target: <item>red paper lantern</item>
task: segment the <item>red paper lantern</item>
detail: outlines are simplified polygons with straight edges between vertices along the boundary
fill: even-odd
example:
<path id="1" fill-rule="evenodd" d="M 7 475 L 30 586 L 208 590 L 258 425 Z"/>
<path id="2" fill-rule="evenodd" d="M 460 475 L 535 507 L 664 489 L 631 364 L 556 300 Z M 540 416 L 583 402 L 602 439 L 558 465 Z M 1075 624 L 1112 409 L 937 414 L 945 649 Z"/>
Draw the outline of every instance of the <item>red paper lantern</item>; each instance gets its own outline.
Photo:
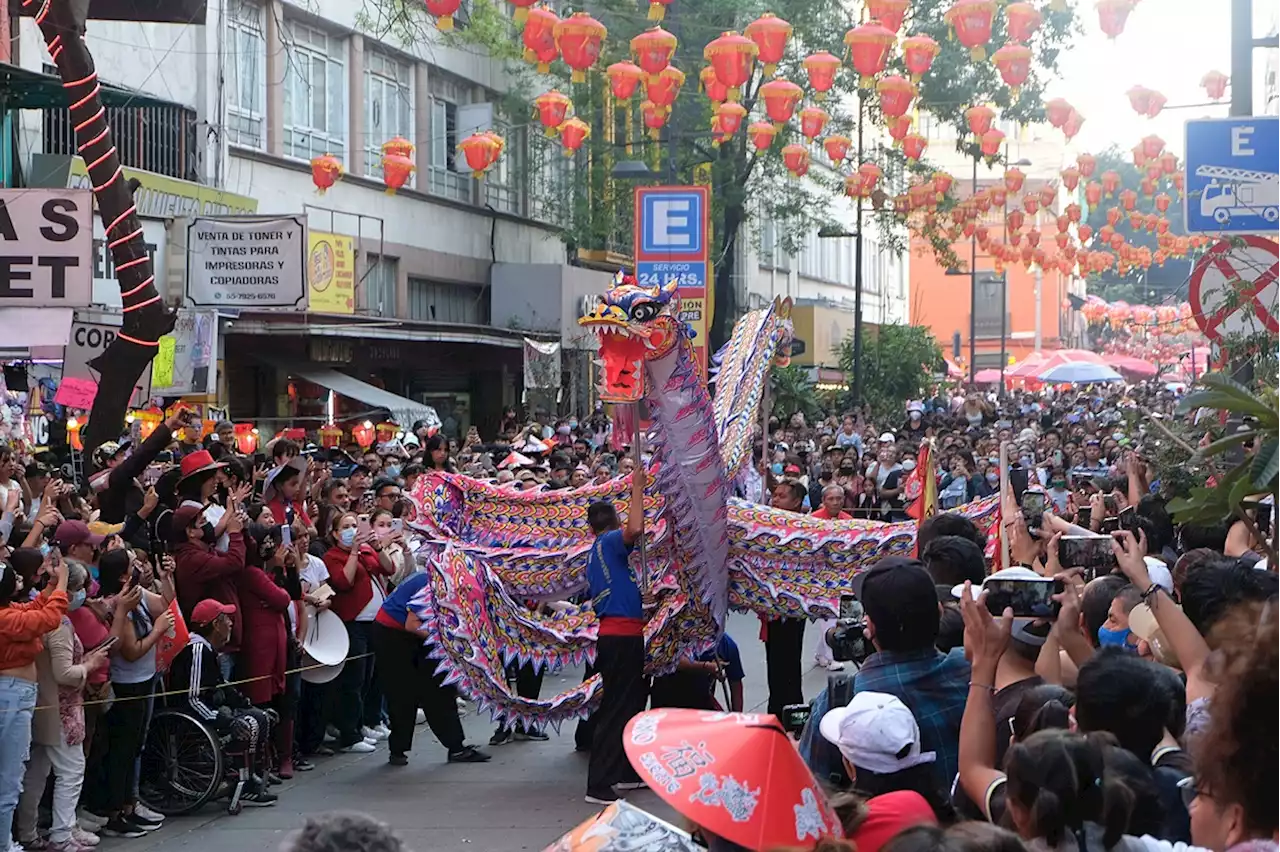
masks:
<path id="1" fill-rule="evenodd" d="M 1114 39 L 1123 32 L 1129 14 L 1136 4 L 1136 0 L 1099 0 L 1096 4 L 1101 29 L 1110 39 Z"/>
<path id="2" fill-rule="evenodd" d="M 766 115 L 778 125 L 782 125 L 789 121 L 793 114 L 797 105 L 803 96 L 803 90 L 797 85 L 785 79 L 778 78 L 769 81 L 761 85 L 759 89 L 759 98 L 764 102 Z"/>
<path id="3" fill-rule="evenodd" d="M 335 424 L 330 423 L 322 426 L 318 431 L 321 447 L 328 448 L 332 448 L 340 446 L 343 435 L 343 430 Z"/>
<path id="4" fill-rule="evenodd" d="M 1166 213 L 1172 204 L 1172 197 L 1165 193 L 1159 193 L 1153 200 L 1154 207 L 1161 214 Z"/>
<path id="5" fill-rule="evenodd" d="M 323 195 L 343 175 L 343 168 L 340 160 L 331 154 L 325 154 L 311 159 L 311 168 L 313 183 L 317 187 L 318 193 Z"/>
<path id="6" fill-rule="evenodd" d="M 945 196 L 952 186 L 954 182 L 954 178 L 949 173 L 941 171 L 935 171 L 932 176 L 933 183 L 937 191 L 940 202 L 943 196 Z"/>
<path id="7" fill-rule="evenodd" d="M 980 149 L 983 155 L 989 158 L 997 157 L 1006 135 L 998 129 L 992 128 L 983 133 L 980 139 Z"/>
<path id="8" fill-rule="evenodd" d="M 986 196 L 989 200 L 991 205 L 998 208 L 1003 208 L 1006 203 L 1008 190 L 1006 186 L 1000 185 L 989 187 L 986 191 Z"/>
<path id="9" fill-rule="evenodd" d="M 704 57 L 714 69 L 720 82 L 729 88 L 728 100 L 737 100 L 742 87 L 750 78 L 759 49 L 753 41 L 735 32 L 727 31 L 704 47 Z"/>
<path id="10" fill-rule="evenodd" d="M 886 120 L 886 124 L 889 134 L 896 144 L 900 145 L 911 130 L 913 122 L 910 116 L 905 115 L 900 117 Z"/>
<path id="11" fill-rule="evenodd" d="M 1033 216 L 1036 214 L 1040 206 L 1039 197 L 1035 194 L 1027 194 L 1022 198 L 1024 208 L 1027 214 Z"/>
<path id="12" fill-rule="evenodd" d="M 258 430 L 253 423 L 235 423 L 234 428 L 234 438 L 237 449 L 241 454 L 248 455 L 253 454 L 256 450 L 258 442 Z"/>
<path id="13" fill-rule="evenodd" d="M 1082 244 L 1088 242 L 1093 233 L 1092 227 L 1087 224 L 1080 224 L 1077 229 L 1078 236 Z"/>
<path id="14" fill-rule="evenodd" d="M 1033 248 L 1037 246 L 1042 236 L 1041 232 L 1039 230 L 1032 228 L 1026 234 L 1027 241 Z"/>
<path id="15" fill-rule="evenodd" d="M 1101 175 L 1102 186 L 1105 192 L 1108 197 L 1113 196 L 1121 182 L 1121 177 L 1118 172 L 1112 170 L 1108 170 Z"/>
<path id="16" fill-rule="evenodd" d="M 1114 228 L 1119 222 L 1123 215 L 1121 210 L 1117 207 L 1112 207 L 1107 210 L 1106 217 L 1108 225 Z"/>
<path id="17" fill-rule="evenodd" d="M 391 152 L 384 152 L 381 161 L 384 182 L 387 188 L 385 193 L 393 194 L 407 183 L 416 168 L 414 161 L 410 158 L 402 154 Z"/>
<path id="18" fill-rule="evenodd" d="M 1155 90 L 1140 86 L 1134 86 L 1126 93 L 1130 101 L 1131 107 L 1137 112 L 1150 118 L 1154 118 L 1159 115 L 1167 101 L 1166 96 Z"/>
<path id="19" fill-rule="evenodd" d="M 754 147 L 759 151 L 764 151 L 770 148 L 778 132 L 778 128 L 771 122 L 754 122 L 748 126 L 748 135 Z"/>
<path id="20" fill-rule="evenodd" d="M 1040 206 L 1046 210 L 1051 209 L 1057 197 L 1057 186 L 1051 183 L 1041 187 L 1039 191 L 1039 198 Z"/>
<path id="21" fill-rule="evenodd" d="M 913 81 L 918 83 L 924 74 L 928 72 L 940 49 L 936 41 L 927 35 L 913 35 L 903 40 L 902 45 L 903 62 Z"/>
<path id="22" fill-rule="evenodd" d="M 808 140 L 812 141 L 821 134 L 830 119 L 830 115 L 820 107 L 807 107 L 799 111 L 800 127 L 801 132 Z"/>
<path id="23" fill-rule="evenodd" d="M 1165 143 L 1161 137 L 1153 134 L 1144 137 L 1141 143 L 1144 154 L 1150 159 L 1154 159 L 1160 156 L 1164 149 Z"/>
<path id="24" fill-rule="evenodd" d="M 551 90 L 536 97 L 533 102 L 538 120 L 542 124 L 546 136 L 554 136 L 558 128 L 564 122 L 572 103 L 570 98 L 557 90 Z"/>
<path id="25" fill-rule="evenodd" d="M 877 20 L 884 26 L 896 34 L 901 31 L 906 13 L 910 6 L 910 0 L 866 0 L 865 7 L 869 18 Z"/>
<path id="26" fill-rule="evenodd" d="M 649 10 L 647 16 L 649 20 L 658 21 L 662 21 L 665 17 L 665 7 L 670 4 L 674 0 L 650 0 Z"/>
<path id="27" fill-rule="evenodd" d="M 764 65 L 764 75 L 770 77 L 776 72 L 777 63 L 783 58 L 787 42 L 793 31 L 792 26 L 786 21 L 767 11 L 745 27 L 743 34 L 757 45 L 758 58 Z"/>
<path id="28" fill-rule="evenodd" d="M 984 46 L 990 41 L 996 0 L 958 0 L 944 15 L 945 20 L 953 27 L 956 39 L 969 50 L 973 61 L 980 61 L 986 57 Z"/>
<path id="29" fill-rule="evenodd" d="M 572 69 L 571 82 L 580 83 L 586 81 L 586 71 L 594 65 L 600 54 L 602 42 L 607 35 L 607 28 L 587 12 L 577 12 L 559 23 L 554 30 L 555 41 L 565 63 Z"/>
<path id="30" fill-rule="evenodd" d="M 639 66 L 629 61 L 624 60 L 611 64 L 606 70 L 606 75 L 609 81 L 612 96 L 618 100 L 630 100 L 646 73 Z"/>
<path id="31" fill-rule="evenodd" d="M 1170 151 L 1164 151 L 1159 158 L 1162 174 L 1171 175 L 1177 173 L 1179 168 L 1178 157 Z"/>
<path id="32" fill-rule="evenodd" d="M 823 146 L 828 158 L 832 164 L 838 164 L 843 162 L 848 156 L 853 141 L 848 137 L 840 135 L 832 135 L 827 137 L 823 141 Z"/>
<path id="33" fill-rule="evenodd" d="M 1074 166 L 1061 170 L 1060 174 L 1064 186 L 1069 192 L 1074 193 L 1078 186 L 1081 174 L 1080 170 Z"/>
<path id="34" fill-rule="evenodd" d="M 467 137 L 458 143 L 458 148 L 463 154 L 474 178 L 482 179 L 486 170 L 496 161 L 501 151 L 501 147 L 490 134 L 478 133 Z"/>
<path id="35" fill-rule="evenodd" d="M 1069 102 L 1062 98 L 1055 98 L 1045 103 L 1046 118 L 1052 127 L 1056 128 L 1060 128 L 1064 125 L 1070 114 L 1073 108 Z"/>
<path id="36" fill-rule="evenodd" d="M 559 54 L 555 38 L 555 28 L 560 22 L 559 17 L 552 11 L 544 6 L 536 6 L 529 9 L 522 35 L 525 60 L 534 65 L 539 73 L 549 73 L 551 63 Z"/>
<path id="37" fill-rule="evenodd" d="M 995 111 L 989 107 L 982 105 L 969 107 L 965 112 L 965 117 L 971 133 L 979 139 L 991 129 L 995 116 Z"/>
<path id="38" fill-rule="evenodd" d="M 361 448 L 366 450 L 374 443 L 376 432 L 374 425 L 371 421 L 366 420 L 352 428 L 352 436 L 355 441 Z"/>
<path id="39" fill-rule="evenodd" d="M 646 98 L 658 106 L 669 110 L 672 106 L 677 95 L 685 80 L 685 74 L 674 66 L 669 65 L 657 74 L 649 75 L 645 85 Z"/>
<path id="40" fill-rule="evenodd" d="M 1229 80 L 1228 76 L 1216 70 L 1211 70 L 1204 75 L 1201 80 L 1201 85 L 1210 99 L 1216 101 L 1220 100 L 1224 97 Z"/>
<path id="41" fill-rule="evenodd" d="M 913 133 L 907 135 L 903 140 L 903 152 L 907 159 L 913 161 L 918 161 L 922 156 L 927 146 L 927 140 L 924 136 Z"/>
<path id="42" fill-rule="evenodd" d="M 782 154 L 784 165 L 794 176 L 801 177 L 809 170 L 810 156 L 807 146 L 793 143 L 786 146 L 782 149 Z"/>
<path id="43" fill-rule="evenodd" d="M 810 87 L 814 90 L 815 98 L 820 101 L 825 99 L 827 92 L 834 86 L 834 77 L 839 68 L 841 63 L 839 58 L 826 51 L 821 51 L 805 57 L 802 64 L 807 74 Z"/>
<path id="44" fill-rule="evenodd" d="M 852 63 L 860 78 L 860 87 L 871 88 L 873 81 L 873 77 L 883 71 L 887 63 L 890 52 L 896 40 L 896 34 L 876 20 L 870 20 L 850 30 L 844 35 L 844 42 L 848 46 Z"/>
<path id="45" fill-rule="evenodd" d="M 1081 206 L 1075 203 L 1071 203 L 1066 206 L 1065 211 L 1068 218 L 1072 223 L 1080 223 L 1082 216 Z"/>
<path id="46" fill-rule="evenodd" d="M 726 137 L 733 136 L 741 126 L 743 120 L 748 113 L 745 107 L 736 103 L 722 103 L 716 108 L 715 115 L 719 121 L 719 128 Z"/>
<path id="47" fill-rule="evenodd" d="M 909 109 L 916 92 L 915 86 L 905 78 L 894 74 L 883 78 L 876 83 L 876 88 L 880 96 L 881 109 L 884 115 L 891 118 L 896 118 L 905 114 Z"/>
<path id="48" fill-rule="evenodd" d="M 1022 43 L 1026 43 L 1041 25 L 1044 18 L 1034 5 L 1028 2 L 1016 2 L 1010 4 L 1006 9 L 1006 31 L 1011 41 Z"/>
<path id="49" fill-rule="evenodd" d="M 1141 143 L 1132 148 L 1132 157 L 1134 165 L 1140 168 L 1145 165 L 1148 159 L 1143 146 Z"/>
<path id="50" fill-rule="evenodd" d="M 1078 111 L 1072 109 L 1063 125 L 1062 129 L 1065 138 L 1069 141 L 1077 135 L 1081 129 L 1085 119 Z"/>
<path id="51" fill-rule="evenodd" d="M 883 175 L 882 169 L 877 164 L 869 162 L 864 162 L 858 168 L 858 173 L 861 183 L 861 187 L 864 197 L 868 197 L 872 195 Z"/>
<path id="52" fill-rule="evenodd" d="M 1026 214 L 1022 211 L 1017 209 L 1013 209 L 1006 214 L 1006 233 L 1011 234 L 1021 230 L 1025 222 L 1025 218 Z"/>
<path id="53" fill-rule="evenodd" d="M 1137 200 L 1137 193 L 1129 189 L 1127 189 L 1119 194 L 1119 199 L 1125 211 L 1132 211 L 1135 209 Z"/>
<path id="54" fill-rule="evenodd" d="M 575 116 L 564 122 L 560 128 L 560 136 L 565 156 L 571 156 L 578 151 L 590 135 L 591 128 L 588 123 Z"/>
<path id="55" fill-rule="evenodd" d="M 660 139 L 661 129 L 665 126 L 669 110 L 655 104 L 651 101 L 646 100 L 641 103 L 642 120 L 648 130 L 650 137 L 655 140 Z"/>
<path id="56" fill-rule="evenodd" d="M 1143 219 L 1143 225 L 1146 230 L 1155 233 L 1161 220 L 1157 214 L 1153 213 L 1147 213 Z"/>
<path id="57" fill-rule="evenodd" d="M 706 66 L 701 69 L 699 77 L 700 81 L 700 88 L 711 102 L 717 105 L 726 101 L 728 94 L 728 88 L 719 82 L 714 69 L 710 66 Z"/>
<path id="58" fill-rule="evenodd" d="M 1055 225 L 1059 235 L 1066 236 L 1071 223 L 1070 217 L 1065 214 L 1059 214 L 1055 219 Z"/>
<path id="59" fill-rule="evenodd" d="M 1080 176 L 1086 180 L 1092 177 L 1096 169 L 1096 159 L 1092 154 L 1085 153 L 1077 156 L 1076 162 L 1080 172 Z"/>
<path id="60" fill-rule="evenodd" d="M 436 28 L 443 32 L 452 31 L 454 27 L 453 17 L 461 7 L 461 0 L 425 0 L 426 11 L 436 18 Z"/>
<path id="61" fill-rule="evenodd" d="M 656 26 L 639 34 L 631 39 L 630 46 L 632 54 L 638 67 L 647 74 L 657 74 L 667 67 L 678 45 L 677 37 L 658 26 Z"/>
<path id="62" fill-rule="evenodd" d="M 1022 190 L 1025 180 L 1025 175 L 1020 169 L 1013 167 L 1005 170 L 1003 176 L 1005 188 L 1009 193 L 1016 193 Z"/>
<path id="63" fill-rule="evenodd" d="M 1006 44 L 996 51 L 991 60 L 996 66 L 1004 82 L 1011 87 L 1013 99 L 1017 99 L 1020 93 L 1021 86 L 1025 83 L 1029 75 L 1032 55 L 1031 49 L 1021 44 Z"/>

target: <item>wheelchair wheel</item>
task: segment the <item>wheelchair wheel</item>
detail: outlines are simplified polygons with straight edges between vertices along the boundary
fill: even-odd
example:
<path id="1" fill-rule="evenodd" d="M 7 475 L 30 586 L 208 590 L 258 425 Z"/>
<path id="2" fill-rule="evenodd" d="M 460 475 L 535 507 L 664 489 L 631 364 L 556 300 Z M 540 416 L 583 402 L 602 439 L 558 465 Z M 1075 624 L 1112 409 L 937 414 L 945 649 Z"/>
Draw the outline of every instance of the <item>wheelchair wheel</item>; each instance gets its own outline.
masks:
<path id="1" fill-rule="evenodd" d="M 140 798 L 149 807 L 167 816 L 181 815 L 195 811 L 215 796 L 224 779 L 225 767 L 220 740 L 210 727 L 192 716 L 175 710 L 160 710 L 153 717 L 141 757 Z"/>

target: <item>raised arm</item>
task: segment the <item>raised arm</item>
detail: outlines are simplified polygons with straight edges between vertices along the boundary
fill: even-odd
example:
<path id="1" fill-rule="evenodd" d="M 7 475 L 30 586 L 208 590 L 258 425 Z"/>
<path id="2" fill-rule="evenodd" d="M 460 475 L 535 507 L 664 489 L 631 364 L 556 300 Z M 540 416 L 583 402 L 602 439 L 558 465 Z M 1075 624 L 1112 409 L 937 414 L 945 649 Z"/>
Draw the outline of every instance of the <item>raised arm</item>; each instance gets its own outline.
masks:
<path id="1" fill-rule="evenodd" d="M 629 546 L 634 544 L 644 532 L 644 492 L 647 481 L 647 474 L 643 465 L 637 465 L 632 473 L 632 485 L 626 525 L 623 531 L 623 540 Z"/>

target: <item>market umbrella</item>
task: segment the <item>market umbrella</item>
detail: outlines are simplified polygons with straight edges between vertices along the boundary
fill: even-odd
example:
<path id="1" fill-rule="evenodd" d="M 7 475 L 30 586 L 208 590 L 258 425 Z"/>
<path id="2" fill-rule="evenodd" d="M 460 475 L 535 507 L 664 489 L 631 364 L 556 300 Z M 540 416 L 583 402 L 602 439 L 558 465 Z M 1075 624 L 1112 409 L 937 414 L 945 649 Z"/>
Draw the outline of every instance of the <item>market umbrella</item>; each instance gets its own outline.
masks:
<path id="1" fill-rule="evenodd" d="M 963 370 L 952 360 L 944 357 L 946 372 L 947 377 L 954 379 L 963 378 L 965 374 Z"/>
<path id="2" fill-rule="evenodd" d="M 1074 363 L 1104 363 L 1102 357 L 1092 351 L 1076 349 L 1067 349 L 1047 352 L 1033 351 L 1020 363 L 1006 371 L 1006 376 L 1013 378 L 1038 378 L 1046 370 L 1063 364 Z"/>
<path id="3" fill-rule="evenodd" d="M 999 369 L 988 368 L 977 372 L 974 377 L 974 382 L 978 384 L 992 384 L 999 383 L 1001 374 Z"/>
<path id="4" fill-rule="evenodd" d="M 664 852 L 706 852 L 687 833 L 623 800 L 611 804 L 600 813 L 587 819 L 546 848 L 543 852 L 630 852 L 634 850 L 660 850 Z"/>
<path id="5" fill-rule="evenodd" d="M 1154 378 L 1157 374 L 1158 370 L 1154 364 L 1140 358 L 1126 355 L 1115 355 L 1108 359 L 1109 365 L 1129 378 L 1138 379 Z"/>
<path id="6" fill-rule="evenodd" d="M 624 746 L 628 759 L 649 787 L 680 814 L 715 835 L 753 850 L 786 847 L 811 848 L 821 836 L 841 836 L 840 823 L 818 784 L 774 715 L 713 712 L 687 709 L 657 709 L 634 716 L 624 730 Z"/>
<path id="7" fill-rule="evenodd" d="M 1117 372 L 1104 364 L 1082 362 L 1061 364 L 1049 368 L 1038 375 L 1039 380 L 1048 384 L 1086 384 L 1104 382 L 1123 381 L 1123 377 Z"/>

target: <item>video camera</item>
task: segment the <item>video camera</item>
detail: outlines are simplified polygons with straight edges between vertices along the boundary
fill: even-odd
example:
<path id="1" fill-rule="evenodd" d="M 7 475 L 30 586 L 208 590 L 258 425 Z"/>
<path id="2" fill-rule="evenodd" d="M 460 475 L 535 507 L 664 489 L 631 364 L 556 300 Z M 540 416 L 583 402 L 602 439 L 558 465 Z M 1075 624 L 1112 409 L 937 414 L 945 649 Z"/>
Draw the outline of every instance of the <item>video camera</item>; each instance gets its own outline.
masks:
<path id="1" fill-rule="evenodd" d="M 866 623 L 864 609 L 853 594 L 841 595 L 836 626 L 828 630 L 827 641 L 832 651 L 833 660 L 840 662 L 851 662 L 860 667 L 872 652 L 872 647 L 864 633 Z"/>

